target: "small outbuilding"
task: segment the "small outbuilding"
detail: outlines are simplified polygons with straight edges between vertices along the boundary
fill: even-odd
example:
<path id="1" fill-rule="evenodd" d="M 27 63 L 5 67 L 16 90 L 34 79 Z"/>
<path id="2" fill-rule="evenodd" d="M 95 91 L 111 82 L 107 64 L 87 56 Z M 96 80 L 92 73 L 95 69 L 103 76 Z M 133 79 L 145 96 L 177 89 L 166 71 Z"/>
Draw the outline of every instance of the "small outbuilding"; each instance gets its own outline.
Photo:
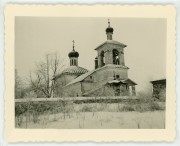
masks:
<path id="1" fill-rule="evenodd" d="M 153 86 L 153 90 L 152 97 L 155 99 L 163 100 L 164 102 L 166 99 L 166 79 L 159 79 L 161 80 L 157 80 L 151 81 L 151 82 Z"/>

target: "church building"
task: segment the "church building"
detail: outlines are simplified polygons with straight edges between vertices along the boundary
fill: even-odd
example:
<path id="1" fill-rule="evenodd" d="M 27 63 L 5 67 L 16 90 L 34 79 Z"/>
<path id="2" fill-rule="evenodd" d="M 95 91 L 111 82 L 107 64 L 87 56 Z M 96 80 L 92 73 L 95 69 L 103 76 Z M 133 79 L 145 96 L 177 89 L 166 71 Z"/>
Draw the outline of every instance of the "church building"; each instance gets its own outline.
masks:
<path id="1" fill-rule="evenodd" d="M 129 67 L 125 66 L 124 55 L 124 50 L 127 46 L 117 41 L 113 40 L 113 35 L 114 29 L 110 26 L 110 22 L 108 20 L 108 26 L 106 29 L 107 40 L 94 49 L 97 51 L 97 56 L 94 61 L 95 63 L 95 69 L 91 71 L 88 70 L 79 66 L 78 67 L 78 62 L 79 52 L 75 51 L 74 40 L 73 45 L 72 51 L 68 54 L 70 62 L 70 66 L 64 70 L 58 75 L 55 77 L 56 87 L 54 92 L 56 96 L 61 97 L 79 97 L 77 96 L 83 97 L 83 96 L 87 97 L 110 96 L 132 96 L 136 95 L 135 87 L 136 83 L 128 78 L 128 73 Z"/>

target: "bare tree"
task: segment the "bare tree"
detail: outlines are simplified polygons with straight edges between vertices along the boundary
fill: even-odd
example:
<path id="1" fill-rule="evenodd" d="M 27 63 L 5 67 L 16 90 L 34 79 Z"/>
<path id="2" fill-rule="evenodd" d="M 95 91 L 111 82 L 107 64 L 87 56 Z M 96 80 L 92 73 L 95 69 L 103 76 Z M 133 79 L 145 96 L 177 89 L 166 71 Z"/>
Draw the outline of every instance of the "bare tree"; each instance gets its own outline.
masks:
<path id="1" fill-rule="evenodd" d="M 25 95 L 25 91 L 23 86 L 24 86 L 21 78 L 19 77 L 17 69 L 15 69 L 15 98 L 23 98 Z"/>
<path id="2" fill-rule="evenodd" d="M 40 92 L 46 97 L 48 98 L 53 97 L 53 92 L 55 88 L 55 78 L 57 74 L 61 71 L 64 66 L 64 60 L 60 58 L 57 54 L 47 54 L 46 57 L 46 61 L 41 62 L 37 64 L 37 68 L 33 74 L 30 73 L 30 80 L 31 86 L 35 93 Z"/>

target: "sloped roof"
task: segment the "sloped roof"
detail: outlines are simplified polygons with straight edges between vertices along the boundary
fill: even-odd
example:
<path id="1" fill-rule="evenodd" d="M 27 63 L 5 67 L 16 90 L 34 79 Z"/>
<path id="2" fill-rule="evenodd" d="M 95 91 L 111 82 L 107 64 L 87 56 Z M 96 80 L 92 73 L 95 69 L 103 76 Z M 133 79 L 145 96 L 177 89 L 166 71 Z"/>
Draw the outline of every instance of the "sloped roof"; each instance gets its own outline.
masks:
<path id="1" fill-rule="evenodd" d="M 139 85 L 137 83 L 128 78 L 126 81 L 127 83 L 131 83 L 135 85 Z"/>
<path id="2" fill-rule="evenodd" d="M 83 74 L 72 81 L 68 84 L 66 86 L 79 82 L 83 80 L 87 77 L 91 75 L 93 73 L 101 69 L 103 69 L 107 67 L 113 67 L 117 68 L 130 69 L 127 67 L 122 65 L 108 64 L 100 68 L 95 69 L 84 74 Z"/>
<path id="3" fill-rule="evenodd" d="M 94 49 L 96 50 L 100 47 L 104 45 L 105 44 L 112 44 L 119 45 L 123 47 L 127 47 L 128 46 L 124 44 L 114 40 L 107 40 L 101 44 L 97 47 Z"/>
<path id="4" fill-rule="evenodd" d="M 164 79 L 160 79 L 151 81 L 149 82 L 154 83 L 166 82 L 166 79 L 162 78 Z"/>
<path id="5" fill-rule="evenodd" d="M 71 66 L 62 71 L 62 73 L 84 73 L 88 72 L 88 70 L 84 68 L 77 66 Z"/>
<path id="6" fill-rule="evenodd" d="M 57 78 L 61 76 L 61 75 L 66 73 L 71 74 L 83 74 L 88 72 L 88 70 L 84 68 L 77 66 L 69 66 L 69 67 L 65 69 L 59 74 L 54 78 Z"/>
<path id="7" fill-rule="evenodd" d="M 125 80 L 116 80 L 118 79 L 114 80 L 108 81 L 109 84 L 113 84 L 126 83 Z"/>
<path id="8" fill-rule="evenodd" d="M 114 84 L 112 83 L 116 84 L 125 83 L 130 83 L 136 85 L 137 85 L 135 82 L 128 78 L 129 79 L 123 79 L 117 80 L 119 79 L 108 81 L 109 84 Z"/>
<path id="9" fill-rule="evenodd" d="M 66 86 L 76 83 L 81 81 L 96 71 L 94 70 L 88 72 L 84 74 L 83 74 L 80 76 L 76 78 L 68 84 Z"/>

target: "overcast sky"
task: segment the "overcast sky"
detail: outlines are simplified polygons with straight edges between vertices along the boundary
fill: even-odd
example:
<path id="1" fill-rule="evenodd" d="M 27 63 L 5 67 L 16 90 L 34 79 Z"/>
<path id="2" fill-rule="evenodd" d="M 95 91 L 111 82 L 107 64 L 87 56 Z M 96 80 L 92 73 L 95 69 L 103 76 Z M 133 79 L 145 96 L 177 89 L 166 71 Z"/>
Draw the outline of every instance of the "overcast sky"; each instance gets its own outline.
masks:
<path id="1" fill-rule="evenodd" d="M 72 40 L 75 40 L 75 50 L 79 52 L 79 66 L 83 67 L 89 70 L 94 69 L 94 59 L 98 53 L 94 49 L 100 44 L 106 41 L 106 35 L 105 30 L 108 26 L 107 19 L 109 18 L 73 18 L 51 17 L 16 17 L 15 22 L 15 64 L 18 71 L 18 75 L 24 78 L 35 68 L 35 64 L 40 61 L 44 59 L 46 54 L 51 53 L 57 53 L 61 55 L 65 60 L 68 66 L 69 62 L 68 54 L 72 49 Z M 137 89 L 140 90 L 144 88 L 148 84 L 150 80 L 165 78 L 166 72 L 165 73 L 166 55 L 166 19 L 134 18 L 110 18 L 111 25 L 114 29 L 113 40 L 118 41 L 127 45 L 125 49 L 125 65 L 129 67 L 129 78 L 136 82 L 138 84 Z"/>

